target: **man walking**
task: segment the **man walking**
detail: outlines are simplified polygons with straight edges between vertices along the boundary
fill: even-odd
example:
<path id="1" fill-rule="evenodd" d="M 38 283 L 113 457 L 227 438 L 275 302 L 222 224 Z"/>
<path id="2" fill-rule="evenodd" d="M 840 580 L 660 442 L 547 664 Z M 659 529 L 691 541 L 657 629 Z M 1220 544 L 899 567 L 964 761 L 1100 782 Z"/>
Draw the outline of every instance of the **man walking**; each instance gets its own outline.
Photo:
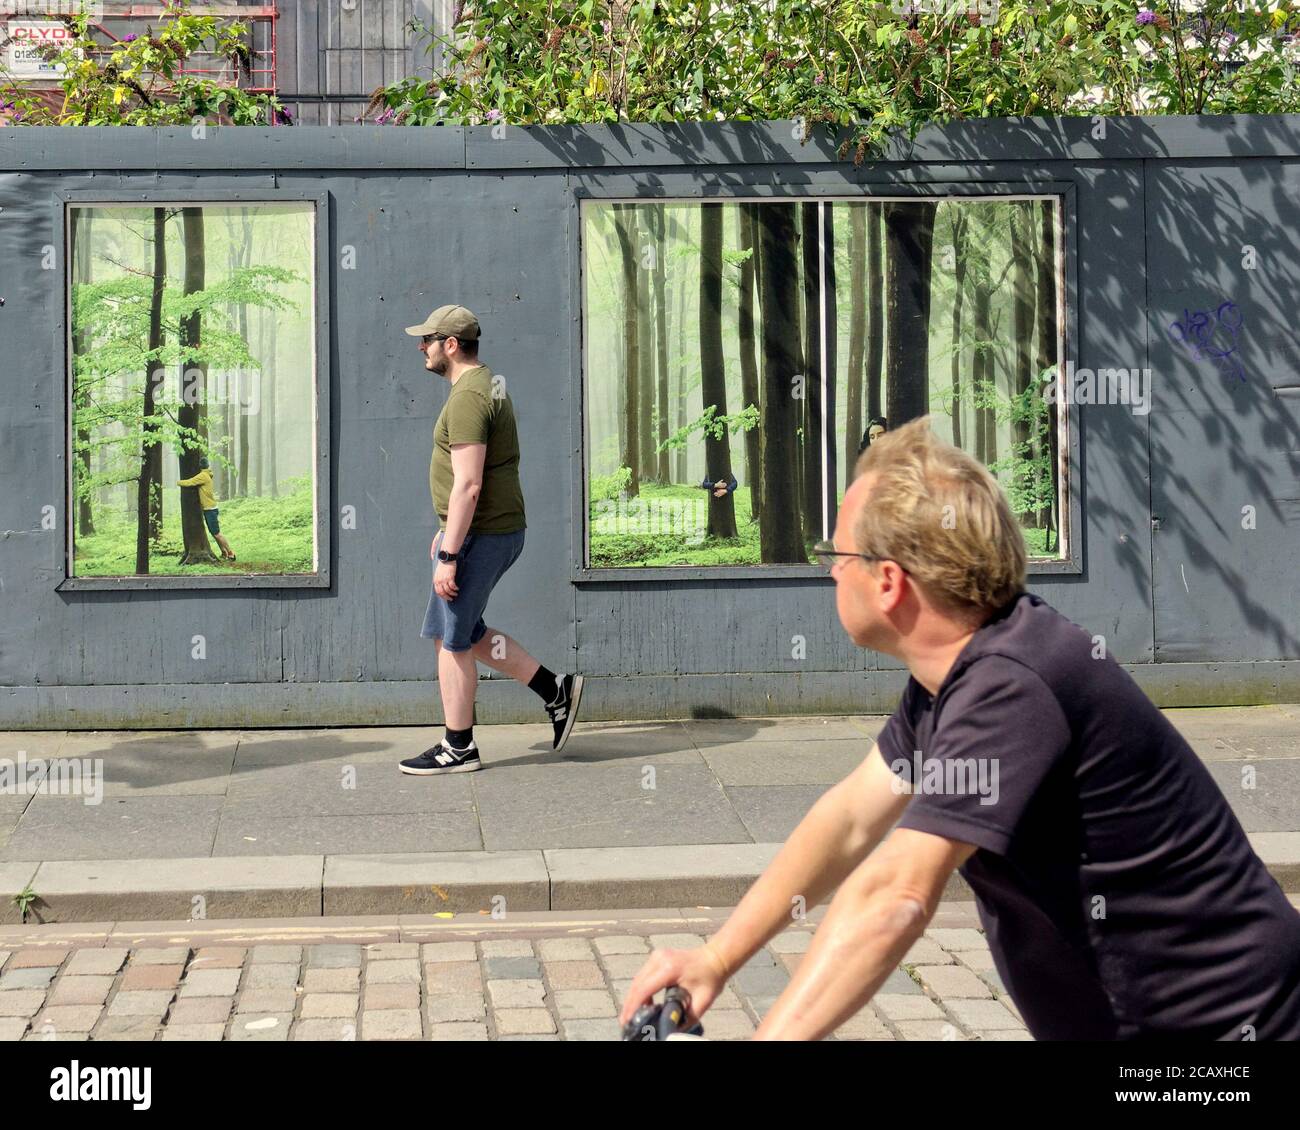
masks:
<path id="1" fill-rule="evenodd" d="M 693 1017 L 707 1009 L 732 973 L 788 923 L 792 901 L 812 906 L 836 891 L 805 958 L 755 1034 L 758 1039 L 820 1039 L 864 1007 L 924 931 L 953 869 L 959 867 L 976 896 L 997 971 L 1034 1037 L 1044 1039 L 1300 1040 L 1300 917 L 1255 853 L 1221 791 L 1188 744 L 1095 638 L 1024 590 L 1026 561 L 1023 536 L 995 480 L 979 462 L 935 437 L 921 419 L 875 439 L 860 460 L 832 541 L 816 548 L 835 580 L 839 620 L 854 643 L 902 659 L 912 678 L 864 764 L 818 800 L 718 934 L 701 950 L 655 950 L 633 982 L 623 1007 L 622 1023 L 659 989 L 675 983 L 690 992 Z"/>
<path id="2" fill-rule="evenodd" d="M 419 338 L 426 369 L 447 379 L 452 389 L 434 427 L 429 480 L 433 504 L 441 525 L 429 550 L 434 564 L 432 591 L 421 635 L 435 640 L 438 659 L 438 680 L 446 727 L 444 739 L 426 752 L 400 763 L 402 773 L 425 775 L 472 771 L 482 767 L 472 731 L 478 660 L 528 686 L 541 698 L 554 727 L 553 750 L 562 749 L 575 723 L 583 685 L 582 675 L 558 675 L 544 667 L 508 634 L 486 626 L 483 615 L 492 589 L 523 551 L 526 523 L 519 474 L 520 450 L 512 401 L 479 358 L 480 326 L 475 316 L 463 306 L 445 305 L 432 312 L 423 324 L 406 328 L 406 334 Z"/>

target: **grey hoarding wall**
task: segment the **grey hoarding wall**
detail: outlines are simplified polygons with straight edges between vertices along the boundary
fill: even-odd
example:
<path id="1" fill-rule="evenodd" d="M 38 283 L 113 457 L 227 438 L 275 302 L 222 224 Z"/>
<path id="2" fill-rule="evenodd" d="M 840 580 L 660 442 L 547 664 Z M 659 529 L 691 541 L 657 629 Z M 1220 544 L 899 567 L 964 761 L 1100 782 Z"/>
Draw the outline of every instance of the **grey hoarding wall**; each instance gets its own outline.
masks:
<path id="1" fill-rule="evenodd" d="M 837 196 L 1053 187 L 1064 197 L 1070 293 L 1066 356 L 1079 367 L 1151 367 L 1155 399 L 1146 416 L 1115 406 L 1075 409 L 1081 537 L 1080 571 L 1031 576 L 1031 587 L 1106 643 L 1160 703 L 1198 704 L 1300 700 L 1300 359 L 1291 316 L 1300 286 L 1300 117 L 989 121 L 928 130 L 870 166 L 837 160 L 833 140 L 799 141 L 792 123 L 616 127 L 375 129 L 0 130 L 0 674 L 0 727 L 257 726 L 430 722 L 439 716 L 432 647 L 417 636 L 428 588 L 432 515 L 426 483 L 431 424 L 446 394 L 425 375 L 402 328 L 445 300 L 465 302 L 483 319 L 486 361 L 507 379 L 521 424 L 528 533 L 525 553 L 494 595 L 489 623 L 509 631 L 548 666 L 592 675 L 585 718 L 891 710 L 904 678 L 894 661 L 854 648 L 839 629 L 828 579 L 751 570 L 730 578 L 594 579 L 579 569 L 582 457 L 578 202 L 594 196 Z M 174 591 L 61 589 L 66 526 L 64 286 L 62 212 L 61 201 L 90 195 L 118 199 L 321 198 L 320 343 L 329 427 L 321 462 L 331 509 L 321 550 L 329 587 Z M 1233 302 L 1242 374 L 1226 374 L 1179 343 L 1170 326 Z M 537 720 L 535 697 L 496 677 L 480 693 L 479 721 Z M 340 528 L 343 506 L 355 507 L 356 529 Z M 804 658 L 790 659 L 794 635 L 807 639 Z M 206 658 L 192 659 L 194 635 L 206 638 Z"/>

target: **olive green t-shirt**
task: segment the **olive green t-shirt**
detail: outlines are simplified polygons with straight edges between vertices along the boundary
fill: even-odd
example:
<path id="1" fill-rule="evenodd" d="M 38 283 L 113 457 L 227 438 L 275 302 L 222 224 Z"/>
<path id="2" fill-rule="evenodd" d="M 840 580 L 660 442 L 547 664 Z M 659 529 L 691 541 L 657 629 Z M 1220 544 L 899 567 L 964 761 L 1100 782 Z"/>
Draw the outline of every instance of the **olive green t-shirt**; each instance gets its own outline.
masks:
<path id="1" fill-rule="evenodd" d="M 486 451 L 481 489 L 469 530 L 476 533 L 509 533 L 526 527 L 523 497 L 518 472 L 520 452 L 513 406 L 503 384 L 495 388 L 490 370 L 482 365 L 467 371 L 451 386 L 450 394 L 434 426 L 429 481 L 435 511 L 445 526 L 454 478 L 451 455 L 451 444 L 486 444 Z"/>

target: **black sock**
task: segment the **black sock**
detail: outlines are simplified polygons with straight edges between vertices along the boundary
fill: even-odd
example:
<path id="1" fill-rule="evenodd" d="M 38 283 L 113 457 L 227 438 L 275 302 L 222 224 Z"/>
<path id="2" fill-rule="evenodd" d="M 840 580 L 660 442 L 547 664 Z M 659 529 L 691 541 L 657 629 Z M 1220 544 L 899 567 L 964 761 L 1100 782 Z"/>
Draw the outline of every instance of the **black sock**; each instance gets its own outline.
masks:
<path id="1" fill-rule="evenodd" d="M 548 705 L 555 701 L 559 693 L 556 674 L 540 664 L 538 670 L 528 684 L 529 688 L 537 694 Z"/>
<path id="2" fill-rule="evenodd" d="M 473 737 L 473 726 L 463 730 L 455 730 L 447 727 L 445 740 L 453 749 L 464 750 L 471 744 Z"/>

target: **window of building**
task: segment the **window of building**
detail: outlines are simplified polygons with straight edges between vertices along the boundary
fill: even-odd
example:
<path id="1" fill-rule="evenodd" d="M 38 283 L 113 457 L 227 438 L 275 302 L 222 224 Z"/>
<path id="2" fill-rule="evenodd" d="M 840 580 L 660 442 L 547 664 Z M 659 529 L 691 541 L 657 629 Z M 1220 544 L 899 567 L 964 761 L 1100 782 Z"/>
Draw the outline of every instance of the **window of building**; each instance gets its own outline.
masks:
<path id="1" fill-rule="evenodd" d="M 321 576 L 321 551 L 316 289 L 316 203 L 290 202 L 175 203 L 68 203 L 65 210 L 68 241 L 69 502 L 68 577 L 76 582 L 104 578 L 156 578 L 159 584 Z"/>
<path id="2" fill-rule="evenodd" d="M 1065 466 L 1066 406 L 1056 393 L 1062 356 L 1063 263 L 1059 196 L 931 197 L 683 202 L 587 200 L 582 205 L 587 520 L 587 568 L 808 565 L 813 543 L 830 535 L 861 449 L 882 431 L 927 413 L 937 434 L 981 460 L 999 479 L 1021 524 L 1032 561 L 1064 561 L 1071 536 Z"/>

